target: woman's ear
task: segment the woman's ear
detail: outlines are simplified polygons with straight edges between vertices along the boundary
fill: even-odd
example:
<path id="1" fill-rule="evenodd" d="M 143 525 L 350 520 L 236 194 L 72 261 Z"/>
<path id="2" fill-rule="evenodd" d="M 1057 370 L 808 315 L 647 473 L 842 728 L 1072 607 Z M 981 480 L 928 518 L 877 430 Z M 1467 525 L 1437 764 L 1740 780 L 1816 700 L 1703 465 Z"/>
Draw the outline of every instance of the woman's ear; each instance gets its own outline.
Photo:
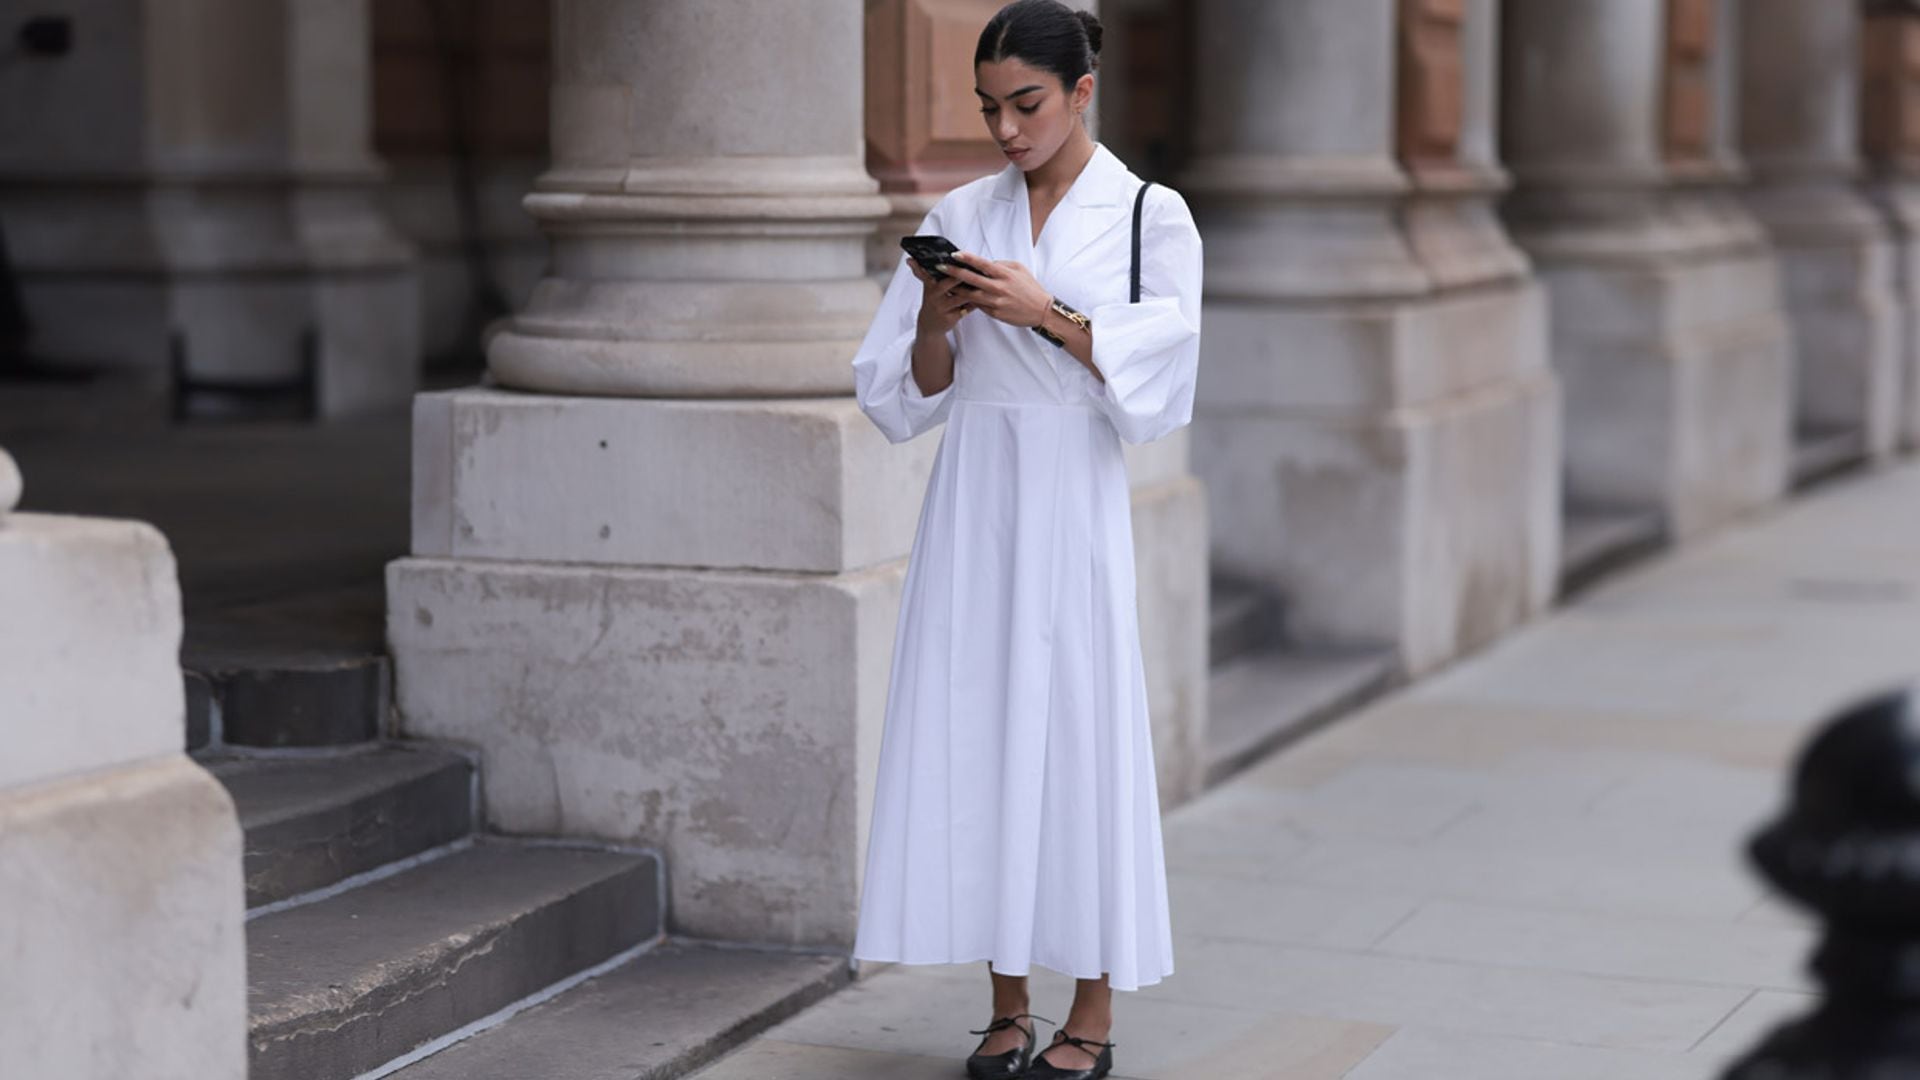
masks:
<path id="1" fill-rule="evenodd" d="M 1091 105 L 1094 90 L 1095 80 L 1093 74 L 1089 73 L 1080 77 L 1073 88 L 1072 102 L 1075 112 L 1083 114 Z"/>

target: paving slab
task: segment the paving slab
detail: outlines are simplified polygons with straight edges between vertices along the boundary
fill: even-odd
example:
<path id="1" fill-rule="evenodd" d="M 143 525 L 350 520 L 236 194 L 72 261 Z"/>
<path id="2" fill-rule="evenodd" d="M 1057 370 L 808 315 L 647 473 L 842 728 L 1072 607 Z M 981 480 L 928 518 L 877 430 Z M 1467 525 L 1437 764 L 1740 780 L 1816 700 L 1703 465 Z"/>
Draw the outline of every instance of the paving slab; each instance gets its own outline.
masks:
<path id="1" fill-rule="evenodd" d="M 1165 816 L 1177 972 L 1158 985 L 1115 997 L 1116 1077 L 1275 1080 L 1694 1080 L 1715 1075 L 1774 1025 L 1813 1004 L 1803 966 L 1815 932 L 1803 914 L 1770 894 L 1744 863 L 1744 842 L 1783 802 L 1791 757 L 1820 722 L 1857 697 L 1920 676 L 1920 466 L 1905 464 L 1826 484 L 1790 503 L 1637 565 L 1493 647 L 1303 737 Z M 985 966 L 921 967 L 885 965 L 699 1074 L 705 1080 L 753 1077 L 954 1076 L 990 1006 Z M 1038 968 L 1030 983 L 1036 1012 L 1061 1020 L 1073 981 Z"/>

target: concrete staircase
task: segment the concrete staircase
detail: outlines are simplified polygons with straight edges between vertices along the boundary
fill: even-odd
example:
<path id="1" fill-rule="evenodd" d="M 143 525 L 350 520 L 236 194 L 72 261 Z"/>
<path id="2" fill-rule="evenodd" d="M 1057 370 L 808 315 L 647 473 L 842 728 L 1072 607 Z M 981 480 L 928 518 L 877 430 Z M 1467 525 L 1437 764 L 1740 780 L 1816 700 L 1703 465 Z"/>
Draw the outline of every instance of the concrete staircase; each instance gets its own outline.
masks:
<path id="1" fill-rule="evenodd" d="M 353 648 L 308 624 L 303 648 L 297 626 L 192 628 L 183 658 L 194 712 L 195 755 L 231 792 L 245 835 L 252 1080 L 346 1080 L 358 1077 L 540 1077 L 549 1080 L 652 1080 L 683 1075 L 847 981 L 843 957 L 672 940 L 666 936 L 665 868 L 656 853 L 547 839 L 488 836 L 478 830 L 476 763 L 459 751 L 387 738 L 388 659 L 363 641 Z"/>

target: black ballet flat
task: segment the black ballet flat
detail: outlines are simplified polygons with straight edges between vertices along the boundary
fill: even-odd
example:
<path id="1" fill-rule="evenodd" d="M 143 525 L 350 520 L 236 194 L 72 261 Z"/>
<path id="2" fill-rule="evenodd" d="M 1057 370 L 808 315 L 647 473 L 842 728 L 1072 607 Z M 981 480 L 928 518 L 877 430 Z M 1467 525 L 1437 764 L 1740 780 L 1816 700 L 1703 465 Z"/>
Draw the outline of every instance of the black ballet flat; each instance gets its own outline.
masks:
<path id="1" fill-rule="evenodd" d="M 1056 1032 L 1053 1042 L 1048 1049 L 1064 1044 L 1070 1044 L 1097 1056 L 1095 1063 L 1091 1068 L 1070 1070 L 1055 1065 L 1041 1057 L 1035 1058 L 1025 1076 L 1025 1080 L 1096 1080 L 1108 1076 L 1113 1066 L 1112 1048 L 1117 1044 L 1069 1036 L 1064 1029 Z"/>
<path id="2" fill-rule="evenodd" d="M 967 1073 L 971 1080 L 1010 1080 L 1027 1076 L 1036 1042 L 1036 1033 L 1030 1024 L 1024 1031 L 1026 1038 L 1025 1045 L 994 1055 L 975 1053 L 966 1060 Z M 1030 1014 L 1019 1014 L 995 1019 L 987 1028 L 969 1032 L 976 1035 L 987 1036 L 1010 1027 L 1019 1027 L 1016 1020 L 1026 1018 L 1052 1024 L 1050 1020 Z"/>

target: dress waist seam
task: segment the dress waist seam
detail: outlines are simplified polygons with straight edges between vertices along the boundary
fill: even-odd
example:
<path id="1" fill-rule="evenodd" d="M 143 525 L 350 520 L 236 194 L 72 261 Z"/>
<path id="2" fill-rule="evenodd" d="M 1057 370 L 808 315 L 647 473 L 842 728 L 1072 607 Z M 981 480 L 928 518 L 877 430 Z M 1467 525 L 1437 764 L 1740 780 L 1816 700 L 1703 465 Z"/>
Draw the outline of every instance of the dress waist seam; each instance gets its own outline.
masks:
<path id="1" fill-rule="evenodd" d="M 1095 402 L 1088 400 L 1076 402 L 1005 401 L 956 395 L 954 401 L 958 403 L 1004 408 L 1034 408 L 1091 410 L 1096 407 Z"/>

